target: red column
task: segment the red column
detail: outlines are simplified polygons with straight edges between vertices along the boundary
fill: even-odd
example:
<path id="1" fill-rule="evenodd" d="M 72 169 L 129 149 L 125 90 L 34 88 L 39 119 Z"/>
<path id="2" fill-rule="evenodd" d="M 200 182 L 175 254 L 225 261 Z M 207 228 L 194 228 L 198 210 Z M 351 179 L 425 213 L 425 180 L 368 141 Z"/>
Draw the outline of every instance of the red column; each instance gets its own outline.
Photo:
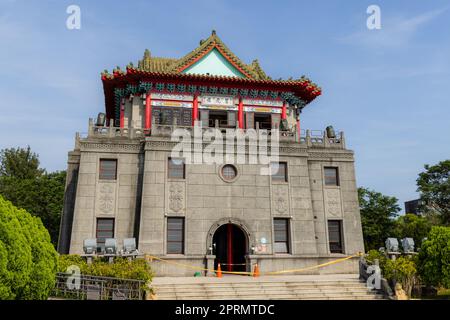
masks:
<path id="1" fill-rule="evenodd" d="M 120 111 L 120 128 L 124 128 L 124 99 L 121 100 Z"/>
<path id="2" fill-rule="evenodd" d="M 145 114 L 145 129 L 147 130 L 151 129 L 151 96 L 149 92 L 146 95 Z"/>
<path id="3" fill-rule="evenodd" d="M 286 104 L 284 101 L 283 103 L 281 117 L 281 119 L 286 119 Z"/>
<path id="4" fill-rule="evenodd" d="M 239 128 L 244 128 L 244 122 L 243 117 L 244 119 L 243 112 L 243 103 L 242 98 L 239 99 L 238 110 L 238 116 Z"/>
<path id="5" fill-rule="evenodd" d="M 192 125 L 194 125 L 198 118 L 198 96 L 196 95 L 194 95 L 193 105 L 192 118 Z"/>
<path id="6" fill-rule="evenodd" d="M 298 137 L 298 142 L 300 143 L 301 134 L 300 121 L 300 116 L 297 117 L 297 121 Z"/>
<path id="7" fill-rule="evenodd" d="M 228 224 L 227 225 L 227 237 L 228 243 L 227 248 L 228 262 L 227 260 L 228 266 L 228 271 L 232 271 L 233 256 L 232 247 L 232 242 L 233 244 L 232 237 L 232 229 L 233 225 L 230 223 Z"/>

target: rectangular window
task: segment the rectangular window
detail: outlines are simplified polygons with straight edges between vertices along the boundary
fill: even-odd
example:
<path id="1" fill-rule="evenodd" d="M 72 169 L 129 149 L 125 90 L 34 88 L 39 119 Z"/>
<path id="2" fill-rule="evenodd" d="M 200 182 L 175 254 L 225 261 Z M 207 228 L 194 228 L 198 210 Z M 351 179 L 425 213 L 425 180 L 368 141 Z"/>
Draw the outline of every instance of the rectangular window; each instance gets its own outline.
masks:
<path id="1" fill-rule="evenodd" d="M 167 254 L 184 254 L 184 218 L 174 218 L 172 217 L 167 219 Z"/>
<path id="2" fill-rule="evenodd" d="M 260 129 L 270 130 L 272 128 L 271 119 L 271 114 L 269 113 L 255 113 L 254 117 L 255 125 L 255 129 L 257 129 L 257 127 Z"/>
<path id="3" fill-rule="evenodd" d="M 108 238 L 114 238 L 114 219 L 112 218 L 97 218 L 96 236 L 97 242 L 97 247 L 101 249 L 103 249 L 105 244 L 105 240 Z"/>
<path id="4" fill-rule="evenodd" d="M 329 219 L 328 224 L 329 242 L 330 252 L 333 253 L 343 253 L 342 229 L 342 224 L 340 220 L 330 220 Z"/>
<path id="5" fill-rule="evenodd" d="M 160 124 L 165 125 L 172 125 L 173 123 L 173 113 L 171 109 L 169 108 L 161 108 L 160 117 Z"/>
<path id="6" fill-rule="evenodd" d="M 117 160 L 115 159 L 100 159 L 99 179 L 104 180 L 116 180 L 117 174 Z"/>
<path id="7" fill-rule="evenodd" d="M 232 111 L 229 111 L 227 114 L 227 120 L 228 124 L 227 122 L 228 127 L 235 127 L 236 125 L 236 112 Z"/>
<path id="8" fill-rule="evenodd" d="M 271 165 L 271 170 L 272 180 L 277 181 L 282 181 L 286 182 L 288 181 L 287 168 L 287 163 L 285 162 L 272 162 Z"/>
<path id="9" fill-rule="evenodd" d="M 273 113 L 272 115 L 271 113 L 272 120 L 271 118 L 272 124 L 271 123 L 272 128 L 280 129 L 278 128 L 280 128 L 281 114 L 277 114 Z"/>
<path id="10" fill-rule="evenodd" d="M 339 182 L 338 169 L 337 167 L 325 167 L 324 170 L 325 185 L 328 186 L 339 186 Z"/>
<path id="11" fill-rule="evenodd" d="M 162 124 L 160 123 L 161 117 L 161 108 L 157 107 L 152 107 L 152 122 L 155 124 Z"/>
<path id="12" fill-rule="evenodd" d="M 169 158 L 168 161 L 168 178 L 179 179 L 185 179 L 185 166 L 184 159 L 178 158 Z"/>
<path id="13" fill-rule="evenodd" d="M 275 218 L 274 221 L 274 236 L 275 240 L 274 247 L 274 252 L 277 253 L 289 253 L 289 220 L 284 218 Z"/>
<path id="14" fill-rule="evenodd" d="M 249 129 L 253 129 L 255 128 L 254 117 L 254 113 L 252 112 L 246 112 L 245 115 L 245 122 L 246 120 L 245 128 Z"/>
<path id="15" fill-rule="evenodd" d="M 209 125 L 209 110 L 201 110 L 199 111 L 200 115 L 200 119 L 202 127 L 208 127 Z"/>
<path id="16" fill-rule="evenodd" d="M 188 108 L 172 107 L 159 107 L 153 106 L 152 111 L 153 122 L 156 124 L 167 125 L 173 125 L 175 121 L 177 125 L 186 126 L 192 126 L 192 110 Z"/>

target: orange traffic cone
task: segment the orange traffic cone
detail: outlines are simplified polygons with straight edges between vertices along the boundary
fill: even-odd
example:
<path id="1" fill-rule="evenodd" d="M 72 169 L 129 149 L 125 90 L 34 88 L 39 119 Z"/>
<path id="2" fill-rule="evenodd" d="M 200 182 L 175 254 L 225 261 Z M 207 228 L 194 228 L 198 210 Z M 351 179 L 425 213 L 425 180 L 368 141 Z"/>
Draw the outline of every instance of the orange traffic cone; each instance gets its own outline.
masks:
<path id="1" fill-rule="evenodd" d="M 216 275 L 218 278 L 222 278 L 222 272 L 220 263 L 218 264 L 218 268 L 216 274 Z"/>
<path id="2" fill-rule="evenodd" d="M 254 270 L 253 273 L 253 277 L 259 277 L 260 273 L 260 271 L 258 265 L 259 264 L 255 264 Z"/>

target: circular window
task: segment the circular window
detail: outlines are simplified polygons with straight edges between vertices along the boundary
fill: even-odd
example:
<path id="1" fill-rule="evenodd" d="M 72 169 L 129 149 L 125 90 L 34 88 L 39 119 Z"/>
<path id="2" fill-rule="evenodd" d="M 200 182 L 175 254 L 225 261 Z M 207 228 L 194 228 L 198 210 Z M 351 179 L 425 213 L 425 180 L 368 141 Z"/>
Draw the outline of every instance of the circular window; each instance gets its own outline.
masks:
<path id="1" fill-rule="evenodd" d="M 229 164 L 222 166 L 221 172 L 222 178 L 226 181 L 231 181 L 235 179 L 237 175 L 237 170 L 235 166 L 230 164 Z"/>

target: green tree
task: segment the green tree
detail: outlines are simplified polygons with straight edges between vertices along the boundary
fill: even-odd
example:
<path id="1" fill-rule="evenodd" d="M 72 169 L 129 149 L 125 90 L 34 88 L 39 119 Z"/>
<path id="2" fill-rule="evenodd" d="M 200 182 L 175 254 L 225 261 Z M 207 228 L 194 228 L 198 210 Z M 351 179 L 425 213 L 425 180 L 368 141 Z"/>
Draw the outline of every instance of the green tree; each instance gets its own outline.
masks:
<path id="1" fill-rule="evenodd" d="M 47 299 L 55 283 L 55 276 L 58 265 L 58 255 L 51 243 L 49 233 L 44 227 L 40 219 L 31 215 L 24 210 L 16 207 L 9 201 L 0 196 L 0 299 Z"/>
<path id="2" fill-rule="evenodd" d="M 44 170 L 39 168 L 39 163 L 38 156 L 30 151 L 29 147 L 26 149 L 17 148 L 7 149 L 0 151 L 0 194 L 6 199 L 10 201 L 16 206 L 26 210 L 35 216 L 40 217 L 45 227 L 49 230 L 52 242 L 56 245 L 58 239 L 61 211 L 62 213 L 66 171 L 48 173 Z"/>
<path id="3" fill-rule="evenodd" d="M 424 165 L 425 171 L 419 174 L 419 176 L 417 180 L 418 192 L 420 192 L 420 197 L 422 205 L 422 210 L 426 212 L 436 213 L 440 218 L 441 222 L 445 225 L 450 225 L 450 183 L 449 179 L 450 171 L 450 160 L 446 160 L 432 166 L 428 165 Z"/>
<path id="4" fill-rule="evenodd" d="M 39 168 L 39 161 L 37 153 L 32 152 L 29 146 L 26 148 L 14 148 L 4 149 L 0 151 L 0 176 L 13 177 L 21 179 L 32 179 L 38 177 L 45 171 Z"/>
<path id="5" fill-rule="evenodd" d="M 427 240 L 423 242 L 418 257 L 418 270 L 422 279 L 426 284 L 441 287 L 450 288 L 450 227 L 436 226 L 431 229 L 431 230 L 427 237 Z"/>
<path id="6" fill-rule="evenodd" d="M 432 225 L 426 217 L 418 216 L 414 214 L 406 214 L 399 217 L 395 222 L 395 237 L 401 239 L 407 237 L 413 238 L 417 248 L 421 246 L 422 241 L 427 235 L 431 229 Z"/>
<path id="7" fill-rule="evenodd" d="M 375 249 L 384 246 L 385 240 L 394 234 L 395 230 L 395 224 L 394 219 L 401 208 L 397 204 L 398 200 L 394 197 L 386 196 L 378 192 L 364 188 L 358 188 L 358 192 L 364 241 L 366 250 Z"/>

